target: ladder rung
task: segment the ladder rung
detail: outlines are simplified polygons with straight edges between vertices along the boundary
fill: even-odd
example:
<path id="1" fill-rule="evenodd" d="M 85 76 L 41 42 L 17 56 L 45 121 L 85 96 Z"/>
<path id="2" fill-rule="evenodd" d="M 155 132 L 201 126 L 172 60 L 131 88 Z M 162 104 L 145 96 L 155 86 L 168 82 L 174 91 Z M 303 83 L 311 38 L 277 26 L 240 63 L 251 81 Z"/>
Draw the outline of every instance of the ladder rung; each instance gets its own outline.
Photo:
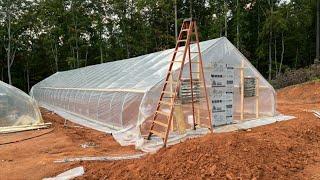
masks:
<path id="1" fill-rule="evenodd" d="M 184 32 L 189 31 L 189 29 L 183 29 L 180 31 Z"/>
<path id="2" fill-rule="evenodd" d="M 166 81 L 167 84 L 176 84 L 177 86 L 178 82 L 176 81 Z"/>
<path id="3" fill-rule="evenodd" d="M 199 116 L 199 119 L 209 119 L 209 117 L 201 116 Z"/>
<path id="4" fill-rule="evenodd" d="M 198 54 L 200 52 L 189 52 L 192 53 L 197 53 Z"/>
<path id="5" fill-rule="evenodd" d="M 172 61 L 172 63 L 183 63 L 183 61 Z"/>
<path id="6" fill-rule="evenodd" d="M 162 138 L 165 138 L 165 134 L 163 134 L 163 133 L 152 130 L 150 130 L 150 133 L 154 134 Z"/>
<path id="7" fill-rule="evenodd" d="M 190 72 L 193 73 L 201 73 L 199 72 Z"/>
<path id="8" fill-rule="evenodd" d="M 179 40 L 176 42 L 187 42 L 187 40 L 183 39 L 185 40 Z"/>
<path id="9" fill-rule="evenodd" d="M 208 111 L 207 109 L 203 109 L 196 107 L 193 108 L 197 110 Z"/>
<path id="10" fill-rule="evenodd" d="M 169 102 L 164 101 L 160 101 L 160 104 L 163 104 L 171 106 L 174 104 Z"/>
<path id="11" fill-rule="evenodd" d="M 163 115 L 168 116 L 171 114 L 161 111 L 157 111 L 155 112 Z"/>
<path id="12" fill-rule="evenodd" d="M 168 125 L 162 122 L 154 120 L 153 123 L 157 124 L 164 127 L 168 127 Z"/>
<path id="13" fill-rule="evenodd" d="M 167 94 L 174 95 L 175 93 L 174 92 L 166 91 L 162 91 L 162 93 Z"/>

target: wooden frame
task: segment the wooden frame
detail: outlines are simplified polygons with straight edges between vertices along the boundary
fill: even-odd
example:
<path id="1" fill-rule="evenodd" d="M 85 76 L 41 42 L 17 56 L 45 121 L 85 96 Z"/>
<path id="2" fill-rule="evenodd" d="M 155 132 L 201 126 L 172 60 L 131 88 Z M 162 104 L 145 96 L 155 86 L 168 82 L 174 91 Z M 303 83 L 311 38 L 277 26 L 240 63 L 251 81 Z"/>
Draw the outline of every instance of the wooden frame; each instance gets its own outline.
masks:
<path id="1" fill-rule="evenodd" d="M 244 120 L 244 77 L 245 79 L 244 72 L 244 60 L 241 60 L 241 65 L 239 69 L 240 69 L 240 87 L 239 85 L 240 91 L 240 120 Z M 256 84 L 255 85 L 255 117 L 258 118 L 259 118 L 259 95 L 260 87 L 259 78 L 257 77 L 255 77 Z"/>

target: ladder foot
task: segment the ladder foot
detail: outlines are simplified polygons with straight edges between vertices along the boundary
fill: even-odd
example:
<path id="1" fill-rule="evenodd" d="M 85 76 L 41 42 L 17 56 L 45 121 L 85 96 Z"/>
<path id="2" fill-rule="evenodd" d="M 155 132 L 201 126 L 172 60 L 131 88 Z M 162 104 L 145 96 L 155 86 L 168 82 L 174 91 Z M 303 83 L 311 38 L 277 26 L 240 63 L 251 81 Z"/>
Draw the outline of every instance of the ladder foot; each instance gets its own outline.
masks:
<path id="1" fill-rule="evenodd" d="M 167 147 L 165 143 L 163 146 L 163 148 L 166 148 Z"/>
<path id="2" fill-rule="evenodd" d="M 150 140 L 152 135 L 152 133 L 149 133 L 148 137 L 147 135 L 147 140 Z"/>

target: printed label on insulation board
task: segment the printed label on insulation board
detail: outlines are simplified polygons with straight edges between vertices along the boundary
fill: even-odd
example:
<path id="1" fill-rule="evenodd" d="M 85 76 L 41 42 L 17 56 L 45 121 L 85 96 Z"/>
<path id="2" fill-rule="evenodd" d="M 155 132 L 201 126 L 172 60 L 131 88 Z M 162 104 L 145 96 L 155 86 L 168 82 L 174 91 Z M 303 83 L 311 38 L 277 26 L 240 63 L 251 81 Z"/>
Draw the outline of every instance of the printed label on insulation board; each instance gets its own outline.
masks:
<path id="1" fill-rule="evenodd" d="M 212 89 L 210 93 L 211 94 L 212 110 L 212 116 L 213 124 L 214 126 L 218 126 L 227 124 L 231 124 L 233 121 L 233 99 L 234 91 L 233 93 L 234 81 L 234 69 L 231 65 L 223 63 L 214 63 L 213 68 L 211 72 L 211 78 L 210 80 Z"/>

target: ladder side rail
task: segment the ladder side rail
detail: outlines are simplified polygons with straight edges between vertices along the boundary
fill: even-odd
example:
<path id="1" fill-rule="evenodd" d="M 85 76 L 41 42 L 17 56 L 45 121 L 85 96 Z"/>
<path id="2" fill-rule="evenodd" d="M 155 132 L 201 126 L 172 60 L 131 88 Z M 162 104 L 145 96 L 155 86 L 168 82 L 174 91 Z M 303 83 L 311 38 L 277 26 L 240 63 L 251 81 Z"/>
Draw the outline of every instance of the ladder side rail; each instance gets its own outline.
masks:
<path id="1" fill-rule="evenodd" d="M 190 37 L 193 26 L 193 23 L 190 22 L 189 25 L 189 29 L 187 34 L 187 38 L 184 49 L 184 53 L 183 56 L 180 70 L 178 78 L 179 83 L 178 84 L 175 89 L 175 92 L 173 96 L 173 100 L 175 101 L 176 99 L 177 93 L 180 87 L 182 74 L 184 67 L 185 57 L 186 59 L 188 47 L 190 46 Z M 168 121 L 168 126 L 166 130 L 165 138 L 164 142 L 164 146 L 165 148 L 167 143 L 170 127 L 171 129 L 171 122 L 173 118 L 174 105 L 172 105 Z"/>
<path id="2" fill-rule="evenodd" d="M 167 84 L 168 78 L 169 80 L 170 74 L 172 77 L 172 70 L 171 72 L 173 65 L 173 63 L 172 63 L 175 59 L 177 54 L 177 50 L 178 50 L 180 46 L 179 47 L 179 43 L 176 43 L 176 48 L 175 46 L 173 57 L 171 59 L 167 75 L 166 76 L 164 85 L 162 89 L 162 92 L 165 91 Z M 161 103 L 159 102 L 163 99 L 164 93 L 161 93 L 156 110 L 157 111 L 159 110 L 160 106 Z M 182 30 L 184 27 L 184 25 L 182 25 L 181 30 L 179 34 L 178 39 L 179 41 L 182 37 Z M 159 113 L 155 112 L 153 120 L 155 120 L 158 114 Z M 152 127 L 153 129 L 153 125 L 152 123 Z"/>
<path id="3" fill-rule="evenodd" d="M 204 85 L 204 90 L 206 101 L 207 111 L 208 109 L 209 123 L 211 132 L 213 132 L 213 126 L 211 114 L 210 108 L 206 86 L 205 78 L 203 68 L 202 56 L 201 54 L 199 40 L 198 31 L 197 27 L 196 22 L 194 22 L 195 30 L 196 39 L 199 58 L 200 70 L 201 77 Z"/>
<path id="4" fill-rule="evenodd" d="M 147 139 L 151 139 L 150 138 L 153 133 L 151 133 L 151 130 L 153 130 L 155 124 L 154 122 L 157 118 L 158 114 L 157 111 L 159 111 L 161 103 L 160 102 L 163 98 L 164 95 L 163 90 L 164 92 L 167 86 L 167 82 L 170 76 L 171 74 L 172 76 L 172 70 L 171 72 L 173 65 L 173 61 L 174 61 L 176 57 L 177 51 L 178 50 L 180 46 L 178 45 L 181 43 L 176 43 L 176 46 L 174 50 L 174 53 L 171 59 L 170 63 L 165 80 L 165 82 L 162 89 L 161 94 L 158 101 L 157 107 L 154 114 L 152 122 L 150 129 L 149 134 L 147 138 Z M 184 23 L 181 28 L 181 30 L 179 34 L 178 39 L 179 41 L 182 37 L 182 30 L 184 27 Z"/>
<path id="5" fill-rule="evenodd" d="M 189 53 L 188 51 L 189 64 L 189 68 L 190 82 L 191 98 L 192 111 L 193 119 L 193 128 L 195 131 L 196 127 L 195 115 L 194 102 L 194 98 L 193 83 L 192 68 L 191 51 L 190 44 L 188 49 Z M 190 38 L 191 40 L 191 37 Z"/>

